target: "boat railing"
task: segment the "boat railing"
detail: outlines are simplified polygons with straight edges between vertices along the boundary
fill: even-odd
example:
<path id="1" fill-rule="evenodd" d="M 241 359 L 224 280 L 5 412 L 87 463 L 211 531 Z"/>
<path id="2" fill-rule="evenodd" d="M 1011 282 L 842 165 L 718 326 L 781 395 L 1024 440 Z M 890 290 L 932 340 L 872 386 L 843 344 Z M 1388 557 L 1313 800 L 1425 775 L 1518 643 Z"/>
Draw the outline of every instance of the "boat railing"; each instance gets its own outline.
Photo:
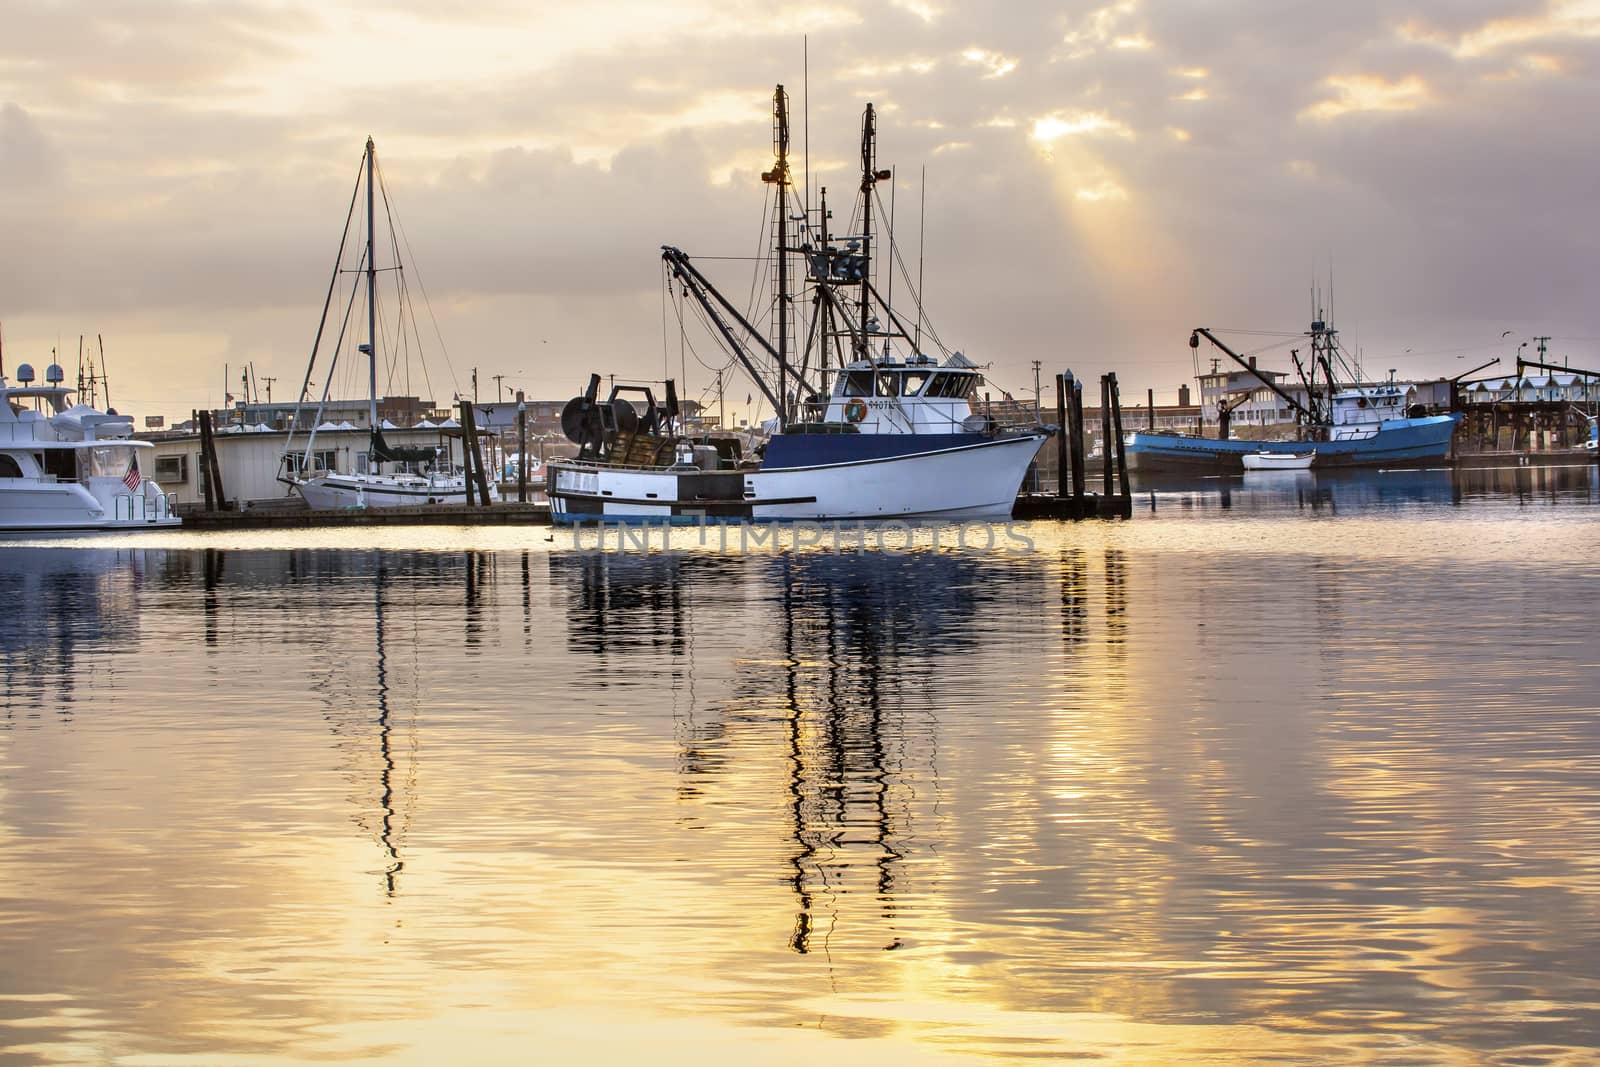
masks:
<path id="1" fill-rule="evenodd" d="M 143 493 L 126 493 L 117 495 L 113 501 L 114 521 L 138 522 L 142 521 L 153 522 L 172 517 L 175 513 L 176 494 L 170 493 L 158 494 L 152 498 Z"/>

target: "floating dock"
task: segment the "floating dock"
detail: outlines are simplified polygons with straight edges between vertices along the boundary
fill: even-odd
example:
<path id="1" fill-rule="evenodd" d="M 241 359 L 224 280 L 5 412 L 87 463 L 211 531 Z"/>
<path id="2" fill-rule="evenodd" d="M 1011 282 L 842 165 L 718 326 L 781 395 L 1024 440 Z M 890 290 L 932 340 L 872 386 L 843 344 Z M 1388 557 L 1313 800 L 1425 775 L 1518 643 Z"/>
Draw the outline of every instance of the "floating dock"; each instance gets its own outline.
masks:
<path id="1" fill-rule="evenodd" d="M 183 513 L 183 528 L 191 530 L 289 529 L 310 528 L 428 525 L 541 525 L 550 522 L 550 508 L 546 503 L 497 502 L 487 507 L 463 504 L 361 509 L 313 510 L 306 508 L 252 507 L 239 511 L 200 510 Z"/>

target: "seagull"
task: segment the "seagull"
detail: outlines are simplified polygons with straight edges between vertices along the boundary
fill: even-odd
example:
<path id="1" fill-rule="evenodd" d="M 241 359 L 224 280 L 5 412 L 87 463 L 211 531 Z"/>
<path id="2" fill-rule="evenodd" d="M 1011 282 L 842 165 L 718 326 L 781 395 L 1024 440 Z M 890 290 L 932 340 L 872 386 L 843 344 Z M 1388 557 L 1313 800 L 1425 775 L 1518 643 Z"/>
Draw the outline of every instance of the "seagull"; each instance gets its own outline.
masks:
<path id="1" fill-rule="evenodd" d="M 1502 333 L 1502 338 L 1507 336 L 1513 331 L 1507 330 Z"/>

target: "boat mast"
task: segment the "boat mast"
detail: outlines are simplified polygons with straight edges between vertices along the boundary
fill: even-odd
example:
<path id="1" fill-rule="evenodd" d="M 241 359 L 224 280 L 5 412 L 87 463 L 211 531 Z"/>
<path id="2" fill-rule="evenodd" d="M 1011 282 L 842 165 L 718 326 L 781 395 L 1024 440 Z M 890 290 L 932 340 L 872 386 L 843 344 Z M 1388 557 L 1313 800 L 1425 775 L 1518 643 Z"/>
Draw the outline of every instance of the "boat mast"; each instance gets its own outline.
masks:
<path id="1" fill-rule="evenodd" d="M 788 160 L 789 148 L 788 99 L 783 87 L 780 83 L 774 91 L 774 136 L 775 166 L 769 171 L 762 174 L 762 181 L 776 186 L 775 203 L 777 270 L 776 316 L 777 320 L 778 404 L 777 416 L 780 426 L 787 424 L 788 333 L 789 313 L 788 305 L 789 287 L 788 281 L 787 196 L 791 179 Z"/>
<path id="2" fill-rule="evenodd" d="M 374 228 L 375 214 L 374 187 L 375 149 L 373 139 L 369 136 L 366 143 L 367 199 L 367 290 L 369 339 L 367 347 L 369 359 L 369 421 L 372 432 L 376 433 L 379 427 L 376 388 L 377 384 L 375 331 L 375 284 L 376 280 Z"/>
<path id="3" fill-rule="evenodd" d="M 872 239 L 872 196 L 877 177 L 875 162 L 875 108 L 869 101 L 863 115 L 861 145 L 862 179 L 860 188 L 862 200 L 862 287 L 859 295 L 857 320 L 863 332 L 856 358 L 870 358 L 866 337 L 869 314 L 869 295 L 867 282 L 871 277 Z"/>

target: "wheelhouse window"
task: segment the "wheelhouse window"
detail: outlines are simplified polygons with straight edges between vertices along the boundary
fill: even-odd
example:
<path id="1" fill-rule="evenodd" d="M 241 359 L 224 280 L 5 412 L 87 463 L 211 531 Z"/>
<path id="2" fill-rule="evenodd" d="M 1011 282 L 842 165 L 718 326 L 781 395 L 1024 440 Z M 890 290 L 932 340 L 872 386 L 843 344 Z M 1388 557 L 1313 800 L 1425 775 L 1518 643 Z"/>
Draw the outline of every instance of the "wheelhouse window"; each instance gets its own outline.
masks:
<path id="1" fill-rule="evenodd" d="M 6 454 L 0 454 L 0 478 L 19 478 L 23 477 L 20 467 L 14 457 Z"/>
<path id="2" fill-rule="evenodd" d="M 976 377 L 968 374 L 939 373 L 934 375 L 931 382 L 925 391 L 925 396 L 954 399 L 965 399 L 969 397 L 976 383 Z"/>
<path id="3" fill-rule="evenodd" d="M 842 395 L 848 397 L 868 397 L 874 395 L 873 373 L 869 371 L 849 371 L 844 374 Z"/>
<path id="4" fill-rule="evenodd" d="M 924 371 L 908 371 L 901 375 L 902 383 L 901 387 L 903 396 L 915 396 L 920 394 L 930 378 L 929 373 Z"/>
<path id="5" fill-rule="evenodd" d="M 899 395 L 900 377 L 899 373 L 882 372 L 877 376 L 876 395 L 880 397 L 894 397 Z"/>

